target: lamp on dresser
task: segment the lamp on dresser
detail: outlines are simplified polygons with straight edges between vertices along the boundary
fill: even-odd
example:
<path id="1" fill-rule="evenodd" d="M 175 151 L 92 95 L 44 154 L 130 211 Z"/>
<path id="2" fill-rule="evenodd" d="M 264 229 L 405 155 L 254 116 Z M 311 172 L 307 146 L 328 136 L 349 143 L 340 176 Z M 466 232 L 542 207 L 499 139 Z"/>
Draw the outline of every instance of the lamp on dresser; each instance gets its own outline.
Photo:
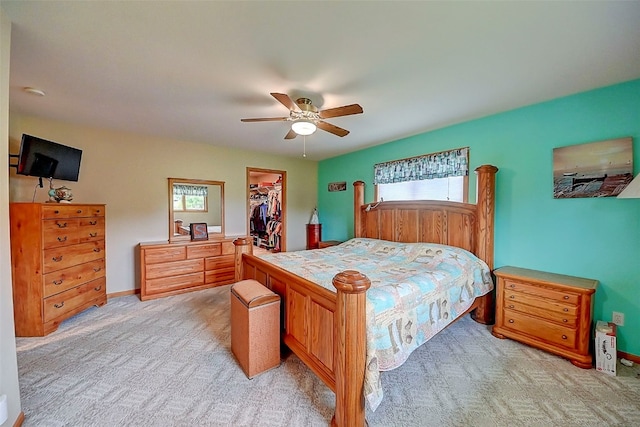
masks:
<path id="1" fill-rule="evenodd" d="M 638 174 L 624 189 L 616 198 L 640 198 L 640 174 Z"/>

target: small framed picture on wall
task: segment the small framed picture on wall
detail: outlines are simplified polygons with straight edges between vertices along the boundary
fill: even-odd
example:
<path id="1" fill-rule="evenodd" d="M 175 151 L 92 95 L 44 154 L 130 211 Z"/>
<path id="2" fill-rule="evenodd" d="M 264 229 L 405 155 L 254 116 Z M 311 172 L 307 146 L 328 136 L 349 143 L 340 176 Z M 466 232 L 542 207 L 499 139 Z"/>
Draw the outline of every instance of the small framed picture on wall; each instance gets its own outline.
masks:
<path id="1" fill-rule="evenodd" d="M 208 240 L 208 230 L 207 223 L 190 223 L 190 232 L 191 240 L 194 241 L 204 240 Z"/>

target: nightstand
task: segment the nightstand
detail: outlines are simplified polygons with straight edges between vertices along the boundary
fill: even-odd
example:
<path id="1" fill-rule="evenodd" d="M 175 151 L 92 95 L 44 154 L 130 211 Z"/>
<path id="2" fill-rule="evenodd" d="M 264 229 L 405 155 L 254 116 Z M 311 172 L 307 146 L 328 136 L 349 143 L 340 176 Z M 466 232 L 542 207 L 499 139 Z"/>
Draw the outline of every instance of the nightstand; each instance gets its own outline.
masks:
<path id="1" fill-rule="evenodd" d="M 307 224 L 307 245 L 306 249 L 318 249 L 321 238 L 321 224 Z"/>
<path id="2" fill-rule="evenodd" d="M 320 249 L 338 245 L 342 243 L 341 241 L 333 240 L 329 240 L 327 241 L 320 241 L 318 245 L 319 250 Z"/>
<path id="3" fill-rule="evenodd" d="M 514 267 L 503 267 L 493 271 L 497 279 L 496 290 L 496 314 L 492 334 L 499 338 L 510 338 L 564 357 L 570 360 L 573 365 L 589 370 L 592 366 L 592 357 L 590 350 L 593 298 L 598 282 L 594 280 Z"/>

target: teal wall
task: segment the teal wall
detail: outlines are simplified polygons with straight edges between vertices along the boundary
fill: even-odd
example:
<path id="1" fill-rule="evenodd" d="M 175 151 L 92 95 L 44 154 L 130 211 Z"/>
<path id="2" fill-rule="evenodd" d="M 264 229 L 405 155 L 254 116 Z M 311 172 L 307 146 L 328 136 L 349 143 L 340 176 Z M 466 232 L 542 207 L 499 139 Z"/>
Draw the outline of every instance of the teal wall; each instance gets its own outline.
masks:
<path id="1" fill-rule="evenodd" d="M 472 169 L 485 163 L 499 167 L 496 184 L 496 214 L 495 267 L 510 265 L 600 280 L 595 299 L 594 316 L 600 320 L 610 320 L 613 311 L 624 312 L 626 325 L 618 328 L 618 350 L 640 356 L 640 199 L 593 198 L 553 199 L 552 148 L 629 136 L 633 137 L 635 175 L 640 171 L 640 79 L 522 108 L 406 138 L 320 162 L 318 172 L 318 207 L 323 240 L 343 240 L 353 236 L 352 181 L 363 180 L 366 184 L 366 202 L 373 199 L 373 164 L 380 162 L 465 146 L 470 146 L 470 165 Z M 327 183 L 347 180 L 347 192 L 327 192 Z M 470 201 L 475 201 L 475 176 L 470 177 Z"/>

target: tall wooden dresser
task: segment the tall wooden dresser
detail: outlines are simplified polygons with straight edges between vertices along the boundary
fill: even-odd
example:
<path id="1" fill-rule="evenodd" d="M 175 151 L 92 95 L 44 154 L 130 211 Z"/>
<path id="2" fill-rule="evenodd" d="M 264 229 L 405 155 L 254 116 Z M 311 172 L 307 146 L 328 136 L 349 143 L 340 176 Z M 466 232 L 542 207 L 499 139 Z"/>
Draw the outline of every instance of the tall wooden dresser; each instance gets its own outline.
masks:
<path id="1" fill-rule="evenodd" d="M 93 204 L 62 204 L 10 202 L 11 263 L 12 270 L 15 331 L 17 336 L 44 336 L 56 330 L 62 321 L 94 305 L 101 306 L 106 303 L 105 232 L 105 205 Z"/>

